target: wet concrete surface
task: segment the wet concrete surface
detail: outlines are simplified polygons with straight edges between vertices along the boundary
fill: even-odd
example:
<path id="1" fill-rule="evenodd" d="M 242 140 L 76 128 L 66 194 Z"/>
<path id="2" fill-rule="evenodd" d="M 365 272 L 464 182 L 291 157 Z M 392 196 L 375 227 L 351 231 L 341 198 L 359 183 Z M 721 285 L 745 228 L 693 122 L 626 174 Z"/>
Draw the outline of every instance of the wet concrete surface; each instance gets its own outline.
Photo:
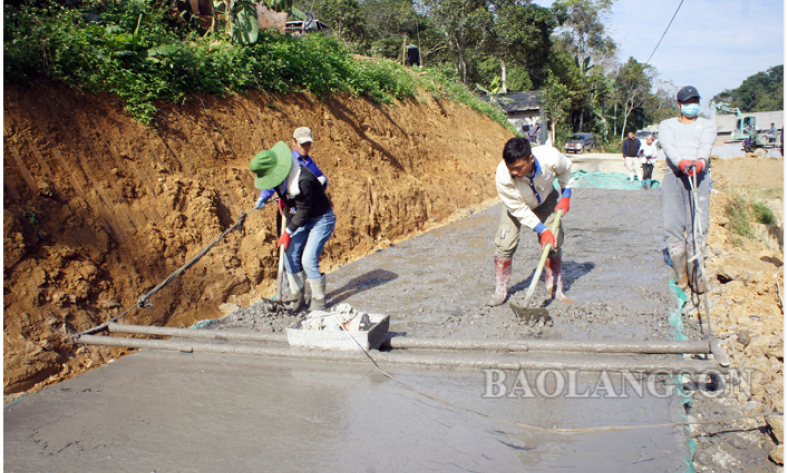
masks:
<path id="1" fill-rule="evenodd" d="M 471 370 L 401 367 L 385 367 L 399 382 L 386 378 L 368 364 L 339 364 L 223 355 L 141 352 L 24 398 L 4 408 L 5 471 L 477 471 L 686 471 L 686 432 L 676 427 L 568 435 L 535 431 L 524 426 L 575 428 L 678 422 L 683 411 L 677 398 L 633 393 L 627 396 L 571 397 L 601 385 L 598 375 L 578 374 L 576 391 L 561 390 L 552 398 L 550 386 L 528 399 L 521 395 L 486 398 L 490 374 Z M 541 282 L 534 301 L 547 307 L 554 319 L 551 327 L 521 324 L 507 305 L 491 308 L 483 305 L 493 288 L 493 236 L 502 208 L 498 205 L 345 266 L 327 275 L 328 304 L 346 302 L 366 312 L 391 314 L 391 330 L 406 336 L 449 338 L 626 340 L 668 340 L 672 331 L 666 319 L 676 305 L 667 283 L 669 272 L 662 262 L 658 191 L 578 190 L 565 220 L 564 289 L 575 305 L 548 301 Z M 515 301 L 524 294 L 538 259 L 537 239 L 524 230 L 514 262 L 510 293 Z M 230 324 L 235 329 L 278 331 L 295 318 L 247 311 Z M 503 386 L 507 392 L 516 386 L 513 372 Z M 540 373 L 526 373 L 532 387 Z"/>
<path id="2" fill-rule="evenodd" d="M 609 190 L 583 189 L 576 192 L 569 215 L 564 219 L 565 241 L 563 251 L 564 292 L 575 304 L 548 300 L 543 281 L 539 282 L 532 306 L 547 308 L 554 321 L 553 327 L 531 327 L 520 323 L 507 304 L 492 308 L 483 305 L 493 292 L 493 236 L 503 207 L 499 204 L 453 224 L 416 237 L 339 269 L 327 276 L 327 298 L 330 303 L 347 302 L 366 311 L 392 314 L 391 330 L 421 337 L 514 338 L 533 336 L 567 339 L 624 340 L 668 339 L 672 331 L 667 322 L 667 313 L 675 307 L 675 299 L 668 286 L 669 269 L 664 265 L 660 251 L 662 244 L 658 189 L 639 192 Z M 509 300 L 522 303 L 540 256 L 536 237 L 525 229 L 513 263 Z"/>
<path id="3" fill-rule="evenodd" d="M 672 428 L 578 435 L 544 434 L 517 427 L 497 419 L 581 427 L 664 422 L 675 410 L 675 399 L 618 398 L 616 410 L 598 407 L 610 401 L 595 399 L 482 399 L 484 384 L 481 374 L 463 371 L 389 370 L 397 379 L 421 391 L 434 393 L 457 407 L 432 401 L 375 372 L 369 365 L 312 364 L 252 357 L 214 356 L 160 352 L 141 352 L 27 397 L 5 408 L 5 472 L 56 471 L 111 472 L 256 471 L 300 472 L 305 471 L 555 471 L 561 469 L 592 472 L 627 471 L 680 471 L 682 460 L 681 436 Z M 478 411 L 490 418 L 463 409 Z"/>

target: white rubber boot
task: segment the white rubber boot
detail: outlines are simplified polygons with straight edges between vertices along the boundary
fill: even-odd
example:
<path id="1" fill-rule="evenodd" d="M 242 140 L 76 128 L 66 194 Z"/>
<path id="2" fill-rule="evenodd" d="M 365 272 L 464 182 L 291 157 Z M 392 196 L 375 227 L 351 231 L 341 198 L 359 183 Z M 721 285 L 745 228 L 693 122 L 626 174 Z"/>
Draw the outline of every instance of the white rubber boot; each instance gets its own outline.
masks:
<path id="1" fill-rule="evenodd" d="M 305 307 L 304 292 L 303 292 L 305 281 L 305 274 L 302 270 L 301 272 L 294 274 L 287 273 L 291 293 L 291 297 L 287 298 L 283 301 L 289 309 L 295 312 L 301 311 Z"/>
<path id="2" fill-rule="evenodd" d="M 318 279 L 308 279 L 312 290 L 312 297 L 310 305 L 310 311 L 321 310 L 325 310 L 325 275 L 323 275 Z"/>

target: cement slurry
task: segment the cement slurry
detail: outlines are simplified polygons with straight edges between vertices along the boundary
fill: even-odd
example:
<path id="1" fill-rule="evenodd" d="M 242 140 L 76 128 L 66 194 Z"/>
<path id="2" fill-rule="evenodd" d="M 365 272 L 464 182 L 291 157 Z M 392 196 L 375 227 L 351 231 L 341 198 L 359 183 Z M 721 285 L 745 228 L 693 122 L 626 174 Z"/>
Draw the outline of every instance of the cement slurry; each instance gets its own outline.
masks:
<path id="1" fill-rule="evenodd" d="M 662 423 L 680 420 L 682 410 L 678 398 L 628 391 L 626 396 L 605 392 L 606 381 L 595 374 L 577 374 L 576 385 L 556 392 L 559 378 L 529 372 L 519 381 L 509 372 L 502 398 L 490 390 L 489 373 L 471 370 L 386 366 L 386 370 L 406 386 L 386 378 L 369 365 L 295 361 L 247 356 L 141 352 L 28 396 L 4 408 L 5 471 L 286 471 L 552 471 L 568 469 L 591 472 L 686 471 L 686 435 L 678 427 L 586 434 L 547 434 L 516 426 L 512 422 L 543 427 L 575 428 Z M 515 339 L 668 340 L 671 330 L 666 319 L 675 304 L 667 286 L 668 273 L 662 262 L 657 191 L 577 190 L 565 223 L 567 235 L 564 251 L 565 292 L 576 304 L 549 303 L 553 326 L 520 325 L 508 307 L 487 308 L 483 304 L 493 287 L 492 237 L 499 218 L 499 205 L 346 266 L 328 275 L 327 299 L 332 304 L 347 302 L 367 312 L 391 314 L 392 330 L 417 337 Z M 511 282 L 516 298 L 524 292 L 537 261 L 536 238 L 524 231 Z M 231 327 L 242 330 L 244 321 L 256 323 L 252 330 L 277 330 L 292 317 L 266 317 L 247 308 L 245 317 L 235 319 Z M 536 392 L 532 398 L 512 390 L 524 381 Z M 535 300 L 546 302 L 542 283 Z M 415 392 L 425 392 L 450 404 L 438 402 Z M 597 397 L 573 396 L 591 390 Z M 658 394 L 670 388 L 659 383 Z M 622 385 L 613 377 L 615 391 Z"/>

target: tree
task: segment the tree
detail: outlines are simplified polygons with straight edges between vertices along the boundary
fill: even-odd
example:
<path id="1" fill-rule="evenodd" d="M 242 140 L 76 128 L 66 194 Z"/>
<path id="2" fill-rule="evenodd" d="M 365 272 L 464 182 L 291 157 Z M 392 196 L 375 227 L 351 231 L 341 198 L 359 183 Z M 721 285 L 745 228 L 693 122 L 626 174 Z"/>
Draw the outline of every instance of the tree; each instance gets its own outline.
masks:
<path id="1" fill-rule="evenodd" d="M 783 65 L 777 65 L 764 72 L 759 72 L 750 76 L 737 88 L 732 90 L 727 89 L 715 96 L 712 100 L 716 102 L 728 102 L 731 107 L 737 107 L 743 112 L 783 110 Z"/>
<path id="2" fill-rule="evenodd" d="M 524 4 L 508 2 L 498 7 L 495 29 L 495 42 L 492 49 L 495 56 L 501 60 L 502 79 L 507 66 L 514 66 L 520 70 L 528 72 L 530 84 L 539 84 L 545 79 L 545 70 L 552 48 L 552 42 L 551 35 L 557 26 L 557 22 L 551 10 L 534 4 Z M 507 87 L 506 80 L 502 86 Z"/>
<path id="3" fill-rule="evenodd" d="M 478 55 L 482 52 L 493 37 L 494 23 L 494 16 L 485 0 L 426 0 L 425 4 L 428 8 L 430 15 L 440 19 L 437 26 L 445 36 L 450 54 L 456 70 L 462 82 L 468 84 L 471 68 Z"/>
<path id="4" fill-rule="evenodd" d="M 568 89 L 556 79 L 553 74 L 549 72 L 544 86 L 537 94 L 546 116 L 550 119 L 551 125 L 551 140 L 555 145 L 556 139 L 556 129 L 559 123 L 562 123 L 566 115 L 566 110 L 569 106 L 571 102 L 571 95 Z"/>
<path id="5" fill-rule="evenodd" d="M 366 36 L 365 23 L 359 4 L 356 0 L 322 0 L 320 6 L 318 18 L 332 28 L 332 32 L 345 42 L 357 45 L 363 42 Z"/>
<path id="6" fill-rule="evenodd" d="M 621 135 L 622 140 L 627 126 L 627 122 L 634 109 L 643 107 L 647 99 L 651 89 L 652 83 L 652 67 L 646 64 L 639 63 L 631 56 L 625 65 L 621 67 L 618 72 L 615 79 L 616 99 L 623 109 L 624 118 Z"/>
<path id="7" fill-rule="evenodd" d="M 649 123 L 659 123 L 664 120 L 676 115 L 677 111 L 676 104 L 676 94 L 679 88 L 669 81 L 656 80 L 653 95 L 649 103 L 648 109 L 650 113 L 648 115 Z"/>
<path id="8" fill-rule="evenodd" d="M 558 19 L 562 21 L 559 37 L 563 48 L 574 57 L 578 64 L 582 63 L 589 56 L 599 59 L 606 57 L 610 57 L 614 54 L 616 47 L 614 40 L 605 32 L 604 22 L 611 10 L 613 0 L 556 0 L 554 4 L 554 11 Z"/>
<path id="9" fill-rule="evenodd" d="M 602 63 L 607 64 L 613 59 L 616 45 L 612 38 L 606 33 L 604 22 L 610 12 L 613 0 L 556 0 L 553 6 L 553 14 L 560 25 L 555 41 L 554 59 L 561 64 L 559 78 L 573 93 L 573 99 L 569 119 L 574 130 L 583 131 L 589 122 L 595 127 L 601 126 L 603 134 L 606 135 L 606 124 L 601 108 L 602 88 L 599 83 L 603 75 L 603 68 L 596 65 Z M 569 56 L 572 60 L 568 61 L 564 56 Z"/>

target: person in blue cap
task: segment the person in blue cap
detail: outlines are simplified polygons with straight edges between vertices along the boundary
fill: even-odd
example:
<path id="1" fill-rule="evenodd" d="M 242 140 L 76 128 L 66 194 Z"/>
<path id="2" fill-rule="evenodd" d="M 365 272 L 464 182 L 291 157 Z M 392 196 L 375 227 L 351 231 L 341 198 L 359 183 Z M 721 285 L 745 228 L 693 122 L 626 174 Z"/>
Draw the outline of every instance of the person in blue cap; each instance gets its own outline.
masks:
<path id="1" fill-rule="evenodd" d="M 666 157 L 667 168 L 660 189 L 660 195 L 664 238 L 678 285 L 684 289 L 688 286 L 698 295 L 706 292 L 706 282 L 701 277 L 700 258 L 696 258 L 703 250 L 709 228 L 709 207 L 712 181 L 710 174 L 709 157 L 718 133 L 715 122 L 698 116 L 700 109 L 700 94 L 694 86 L 684 86 L 677 94 L 677 102 L 680 112 L 680 116 L 662 121 L 659 126 L 660 143 Z M 693 201 L 690 180 L 694 176 L 696 181 L 697 208 Z M 692 236 L 696 228 L 698 236 Z"/>
<path id="2" fill-rule="evenodd" d="M 319 259 L 326 243 L 335 229 L 336 219 L 330 201 L 326 195 L 322 183 L 308 167 L 301 164 L 298 159 L 292 155 L 286 143 L 279 141 L 271 149 L 259 152 L 251 161 L 249 167 L 255 175 L 255 187 L 259 189 L 273 189 L 287 208 L 294 208 L 295 212 L 280 238 L 277 246 L 284 246 L 288 272 L 288 279 L 292 298 L 288 300 L 291 310 L 299 311 L 305 307 L 304 292 L 305 279 L 309 280 L 312 291 L 310 310 L 325 310 L 325 275 L 319 271 Z"/>

